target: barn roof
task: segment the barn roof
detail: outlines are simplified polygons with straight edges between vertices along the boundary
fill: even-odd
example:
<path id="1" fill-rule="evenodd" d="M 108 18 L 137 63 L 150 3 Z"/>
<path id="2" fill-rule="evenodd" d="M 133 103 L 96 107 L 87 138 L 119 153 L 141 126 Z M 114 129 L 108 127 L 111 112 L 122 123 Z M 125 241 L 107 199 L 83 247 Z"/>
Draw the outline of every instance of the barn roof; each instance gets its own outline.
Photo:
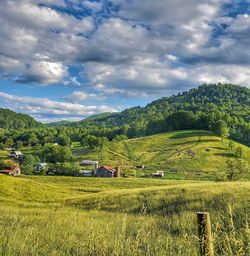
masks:
<path id="1" fill-rule="evenodd" d="M 19 156 L 23 155 L 21 151 L 12 151 L 11 154 L 15 154 L 15 155 Z"/>
<path id="2" fill-rule="evenodd" d="M 113 167 L 109 166 L 102 166 L 100 167 L 104 168 L 109 171 L 114 172 L 115 171 Z"/>
<path id="3" fill-rule="evenodd" d="M 17 168 L 19 167 L 15 166 L 13 167 L 6 167 L 2 170 L 0 170 L 0 172 L 4 173 L 8 173 L 12 172 Z"/>

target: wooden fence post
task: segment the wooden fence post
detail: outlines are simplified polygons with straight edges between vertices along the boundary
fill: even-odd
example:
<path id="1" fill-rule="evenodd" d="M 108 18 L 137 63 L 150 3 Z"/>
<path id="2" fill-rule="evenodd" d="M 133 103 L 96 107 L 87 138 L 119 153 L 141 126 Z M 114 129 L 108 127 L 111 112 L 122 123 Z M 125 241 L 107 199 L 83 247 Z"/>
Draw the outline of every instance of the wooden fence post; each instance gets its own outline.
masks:
<path id="1" fill-rule="evenodd" d="M 211 225 L 210 214 L 207 212 L 197 212 L 198 230 L 199 239 L 200 243 L 200 252 L 201 256 L 214 256 L 213 243 L 212 238 Z"/>

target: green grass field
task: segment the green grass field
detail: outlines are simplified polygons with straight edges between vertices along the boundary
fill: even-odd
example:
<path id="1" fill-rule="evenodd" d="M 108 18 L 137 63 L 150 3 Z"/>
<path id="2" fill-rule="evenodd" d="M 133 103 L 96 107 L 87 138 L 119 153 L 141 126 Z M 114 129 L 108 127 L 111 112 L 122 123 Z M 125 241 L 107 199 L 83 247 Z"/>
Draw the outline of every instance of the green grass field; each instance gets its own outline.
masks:
<path id="1" fill-rule="evenodd" d="M 177 179 L 184 178 L 184 171 L 190 173 L 189 179 L 201 179 L 212 180 L 224 176 L 227 168 L 226 161 L 235 158 L 234 151 L 229 149 L 229 140 L 222 140 L 211 132 L 190 130 L 188 131 L 181 131 L 171 132 L 145 137 L 131 139 L 119 142 L 110 142 L 104 146 L 102 150 L 95 150 L 91 152 L 85 150 L 76 145 L 77 149 L 75 155 L 80 159 L 87 159 L 98 160 L 103 164 L 115 166 L 120 164 L 124 169 L 131 170 L 135 166 L 144 164 L 146 168 L 143 172 L 149 174 L 158 170 L 162 170 L 166 172 L 166 178 L 172 178 Z M 235 147 L 241 146 L 244 150 L 245 154 L 244 158 L 250 163 L 250 151 L 249 147 L 234 142 Z M 195 154 L 194 159 L 186 152 L 191 149 Z M 138 175 L 142 175 L 139 170 Z"/>
<path id="2" fill-rule="evenodd" d="M 250 182 L 235 182 L 183 181 L 133 178 L 107 179 L 90 178 L 26 176 L 16 178 L 0 175 L 0 256 L 23 255 L 118 255 L 130 256 L 137 255 L 177 255 L 194 256 L 198 255 L 198 244 L 196 218 L 196 211 L 210 211 L 213 227 L 214 246 L 217 255 L 237 256 L 250 255 L 250 231 L 249 227 L 250 197 Z"/>

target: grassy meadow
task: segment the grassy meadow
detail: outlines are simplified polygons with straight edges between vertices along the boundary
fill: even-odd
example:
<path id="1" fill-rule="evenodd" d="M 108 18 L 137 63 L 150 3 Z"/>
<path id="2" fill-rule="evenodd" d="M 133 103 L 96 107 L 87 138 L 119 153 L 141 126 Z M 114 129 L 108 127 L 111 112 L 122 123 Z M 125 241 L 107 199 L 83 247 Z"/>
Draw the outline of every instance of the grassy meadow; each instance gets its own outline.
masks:
<path id="1" fill-rule="evenodd" d="M 186 130 L 188 131 L 180 131 L 170 132 L 144 137 L 117 142 L 110 142 L 103 146 L 102 150 L 96 150 L 82 149 L 77 143 L 73 149 L 75 157 L 89 159 L 98 160 L 103 164 L 114 166 L 121 165 L 128 172 L 135 169 L 132 167 L 139 165 L 145 165 L 146 169 L 142 171 L 138 170 L 134 175 L 150 174 L 155 171 L 165 171 L 166 179 L 184 179 L 184 172 L 189 173 L 187 179 L 194 179 L 211 180 L 224 178 L 227 167 L 226 161 L 235 159 L 234 150 L 229 148 L 229 140 L 222 140 L 212 132 L 204 131 Z M 250 163 L 250 148 L 234 141 L 234 148 L 241 146 L 244 151 L 244 159 Z M 195 154 L 194 158 L 187 154 L 188 150 L 192 150 Z"/>
<path id="2" fill-rule="evenodd" d="M 196 218 L 196 211 L 209 211 L 211 214 L 216 255 L 250 255 L 250 231 L 249 227 L 250 197 L 250 182 L 242 182 L 177 181 L 171 180 L 131 178 L 109 179 L 66 177 L 57 177 L 25 176 L 16 178 L 0 175 L 0 255 L 96 255 L 129 255 L 188 255 L 193 256 L 198 255 L 198 244 Z"/>

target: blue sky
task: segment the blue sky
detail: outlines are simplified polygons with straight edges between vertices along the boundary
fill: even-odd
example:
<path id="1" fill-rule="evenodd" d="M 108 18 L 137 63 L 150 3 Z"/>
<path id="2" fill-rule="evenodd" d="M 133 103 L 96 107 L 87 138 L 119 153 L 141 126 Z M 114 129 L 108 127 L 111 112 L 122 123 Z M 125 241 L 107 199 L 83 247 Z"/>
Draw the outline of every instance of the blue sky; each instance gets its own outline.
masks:
<path id="1" fill-rule="evenodd" d="M 15 111 L 28 114 L 43 122 L 63 120 L 80 120 L 88 116 L 108 111 L 114 112 L 138 105 L 142 106 L 154 99 L 184 91 L 204 83 L 228 82 L 250 87 L 250 0 L 188 0 L 142 0 L 17 0 L 2 0 L 0 8 L 0 107 L 9 108 Z"/>

